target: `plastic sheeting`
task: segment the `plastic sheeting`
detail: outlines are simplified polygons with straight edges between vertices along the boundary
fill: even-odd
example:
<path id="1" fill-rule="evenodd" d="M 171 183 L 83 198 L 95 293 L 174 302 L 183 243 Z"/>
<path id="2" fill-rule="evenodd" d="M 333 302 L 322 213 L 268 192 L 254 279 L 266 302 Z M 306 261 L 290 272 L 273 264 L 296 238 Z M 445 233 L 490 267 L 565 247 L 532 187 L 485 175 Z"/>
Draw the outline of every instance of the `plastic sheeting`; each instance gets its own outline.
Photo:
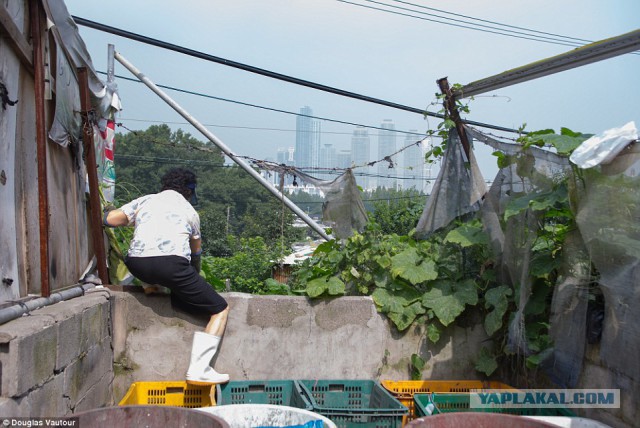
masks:
<path id="1" fill-rule="evenodd" d="M 117 86 L 114 82 L 106 84 L 99 79 L 94 69 L 91 58 L 74 21 L 70 15 L 63 1 L 59 0 L 43 1 L 48 17 L 52 22 L 60 37 L 62 46 L 59 46 L 57 76 L 53 76 L 56 80 L 56 110 L 53 124 L 49 134 L 51 139 L 64 147 L 81 140 L 81 119 L 79 115 L 80 105 L 78 85 L 71 67 L 79 68 L 83 67 L 87 69 L 91 99 L 91 103 L 96 112 L 96 119 L 101 130 L 105 130 L 107 121 L 112 111 L 121 109 L 121 105 L 117 90 Z M 73 63 L 68 63 L 66 57 Z"/>
<path id="2" fill-rule="evenodd" d="M 516 291 L 517 310 L 509 327 L 508 346 L 511 351 L 526 355 L 531 353 L 527 344 L 524 320 L 524 311 L 532 292 L 532 282 L 530 273 L 533 246 L 541 223 L 540 212 L 529 207 L 503 221 L 508 204 L 517 198 L 544 194 L 551 191 L 555 183 L 564 178 L 574 179 L 568 159 L 535 147 L 523 150 L 521 146 L 500 142 L 471 128 L 467 128 L 468 135 L 513 158 L 514 162 L 499 171 L 484 201 L 481 214 L 485 229 L 490 236 L 493 251 L 496 256 L 497 279 L 501 283 L 513 287 Z M 543 363 L 547 372 L 556 383 L 569 387 L 575 386 L 581 371 L 584 357 L 587 301 L 587 286 L 590 272 L 584 249 L 580 251 L 582 243 L 579 233 L 567 239 L 563 274 L 560 283 L 555 287 L 551 309 L 550 334 L 554 339 L 554 353 Z"/>
<path id="3" fill-rule="evenodd" d="M 354 230 L 361 232 L 364 228 L 368 220 L 365 207 L 360 195 L 355 178 L 351 169 L 347 169 L 342 175 L 331 181 L 321 180 L 296 170 L 298 177 L 302 180 L 313 185 L 323 192 L 325 199 L 323 206 L 323 221 L 331 223 L 334 236 L 340 239 L 345 239 L 352 235 Z"/>
<path id="4" fill-rule="evenodd" d="M 451 130 L 442 166 L 430 196 L 427 200 L 425 208 L 416 228 L 416 237 L 422 240 L 432 233 L 446 226 L 457 217 L 476 211 L 480 208 L 480 201 L 487 189 L 472 150 L 468 160 L 463 148 L 459 136 L 455 130 Z"/>
<path id="5" fill-rule="evenodd" d="M 640 353 L 640 145 L 636 143 L 624 150 L 610 163 L 581 171 L 584 188 L 579 192 L 577 222 L 592 261 L 600 274 L 599 283 L 603 293 L 605 302 L 605 315 L 600 350 L 601 359 L 605 365 L 634 379 L 640 379 L 640 365 L 637 360 Z"/>

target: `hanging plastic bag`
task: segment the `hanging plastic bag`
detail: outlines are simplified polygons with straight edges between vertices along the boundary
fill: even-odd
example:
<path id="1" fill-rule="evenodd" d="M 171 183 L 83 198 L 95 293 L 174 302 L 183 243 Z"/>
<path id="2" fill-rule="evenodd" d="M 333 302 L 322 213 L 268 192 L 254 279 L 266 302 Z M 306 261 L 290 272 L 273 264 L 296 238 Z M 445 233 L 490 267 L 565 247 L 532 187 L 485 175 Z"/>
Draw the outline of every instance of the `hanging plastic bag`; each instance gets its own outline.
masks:
<path id="1" fill-rule="evenodd" d="M 600 164 L 606 164 L 610 162 L 626 147 L 633 141 L 638 139 L 638 133 L 633 120 L 622 127 L 610 129 L 604 132 L 602 136 L 594 136 L 588 139 L 575 149 L 570 158 L 571 162 L 584 169 L 590 168 Z"/>

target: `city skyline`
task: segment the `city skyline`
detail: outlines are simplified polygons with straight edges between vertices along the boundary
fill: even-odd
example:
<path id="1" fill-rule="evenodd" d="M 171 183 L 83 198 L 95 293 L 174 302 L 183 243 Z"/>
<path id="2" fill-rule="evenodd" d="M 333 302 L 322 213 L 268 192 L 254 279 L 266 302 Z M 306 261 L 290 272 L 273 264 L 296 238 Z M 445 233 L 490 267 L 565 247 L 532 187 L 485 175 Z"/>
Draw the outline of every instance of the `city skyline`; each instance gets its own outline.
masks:
<path id="1" fill-rule="evenodd" d="M 300 107 L 300 114 L 296 116 L 295 141 L 292 145 L 278 148 L 276 154 L 277 163 L 294 167 L 321 180 L 334 180 L 342 169 L 353 168 L 358 185 L 364 190 L 371 191 L 379 187 L 398 190 L 413 189 L 424 192 L 430 188 L 428 181 L 431 176 L 431 167 L 424 159 L 427 141 L 414 129 L 408 131 L 403 139 L 397 135 L 404 133 L 396 130 L 393 119 L 383 119 L 377 133 L 371 133 L 369 128 L 357 125 L 352 131 L 350 148 L 346 149 L 334 143 L 330 138 L 323 140 L 320 121 L 313 118 L 313 109 L 308 106 Z M 293 180 L 291 176 L 285 180 L 285 185 L 291 185 Z M 279 175 L 274 174 L 274 184 L 279 183 Z M 402 141 L 402 146 L 398 148 L 397 141 Z"/>

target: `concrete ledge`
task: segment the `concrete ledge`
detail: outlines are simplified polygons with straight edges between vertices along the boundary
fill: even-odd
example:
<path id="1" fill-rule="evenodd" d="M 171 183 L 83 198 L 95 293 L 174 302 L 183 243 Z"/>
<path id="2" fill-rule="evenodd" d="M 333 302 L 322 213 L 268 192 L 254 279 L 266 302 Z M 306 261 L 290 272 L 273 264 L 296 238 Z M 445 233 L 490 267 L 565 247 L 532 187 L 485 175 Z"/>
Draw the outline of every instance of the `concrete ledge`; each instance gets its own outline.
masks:
<path id="1" fill-rule="evenodd" d="M 384 379 L 405 380 L 411 378 L 410 357 L 415 352 L 428 362 L 422 378 L 441 379 L 476 379 L 480 376 L 474 369 L 474 359 L 487 338 L 481 325 L 465 329 L 456 327 L 447 329 L 437 346 L 427 341 L 422 327 L 413 327 L 401 333 L 393 328 L 385 316 L 378 313 L 371 297 L 345 297 L 322 300 L 311 300 L 305 297 L 289 296 L 258 296 L 240 293 L 223 293 L 231 308 L 225 334 L 215 364 L 216 370 L 229 374 L 234 380 L 257 379 Z M 132 382 L 139 381 L 183 380 L 187 369 L 193 332 L 202 330 L 209 319 L 195 317 L 172 309 L 168 296 L 148 296 L 143 294 L 114 292 L 114 344 L 115 360 L 114 401 L 120 400 Z"/>

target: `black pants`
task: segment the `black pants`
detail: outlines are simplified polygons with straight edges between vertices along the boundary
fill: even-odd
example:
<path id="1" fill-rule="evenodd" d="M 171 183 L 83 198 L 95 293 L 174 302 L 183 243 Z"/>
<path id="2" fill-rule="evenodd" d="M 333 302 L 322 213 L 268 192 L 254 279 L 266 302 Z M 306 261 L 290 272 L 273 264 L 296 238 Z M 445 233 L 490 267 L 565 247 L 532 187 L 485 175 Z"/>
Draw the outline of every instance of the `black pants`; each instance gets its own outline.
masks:
<path id="1" fill-rule="evenodd" d="M 151 285 L 157 284 L 169 288 L 171 292 L 172 304 L 185 311 L 191 313 L 214 315 L 223 311 L 228 305 L 224 298 L 217 293 L 213 288 L 195 269 L 185 257 L 171 255 L 173 256 L 141 257 L 127 257 L 125 263 L 130 272 L 139 279 Z"/>

